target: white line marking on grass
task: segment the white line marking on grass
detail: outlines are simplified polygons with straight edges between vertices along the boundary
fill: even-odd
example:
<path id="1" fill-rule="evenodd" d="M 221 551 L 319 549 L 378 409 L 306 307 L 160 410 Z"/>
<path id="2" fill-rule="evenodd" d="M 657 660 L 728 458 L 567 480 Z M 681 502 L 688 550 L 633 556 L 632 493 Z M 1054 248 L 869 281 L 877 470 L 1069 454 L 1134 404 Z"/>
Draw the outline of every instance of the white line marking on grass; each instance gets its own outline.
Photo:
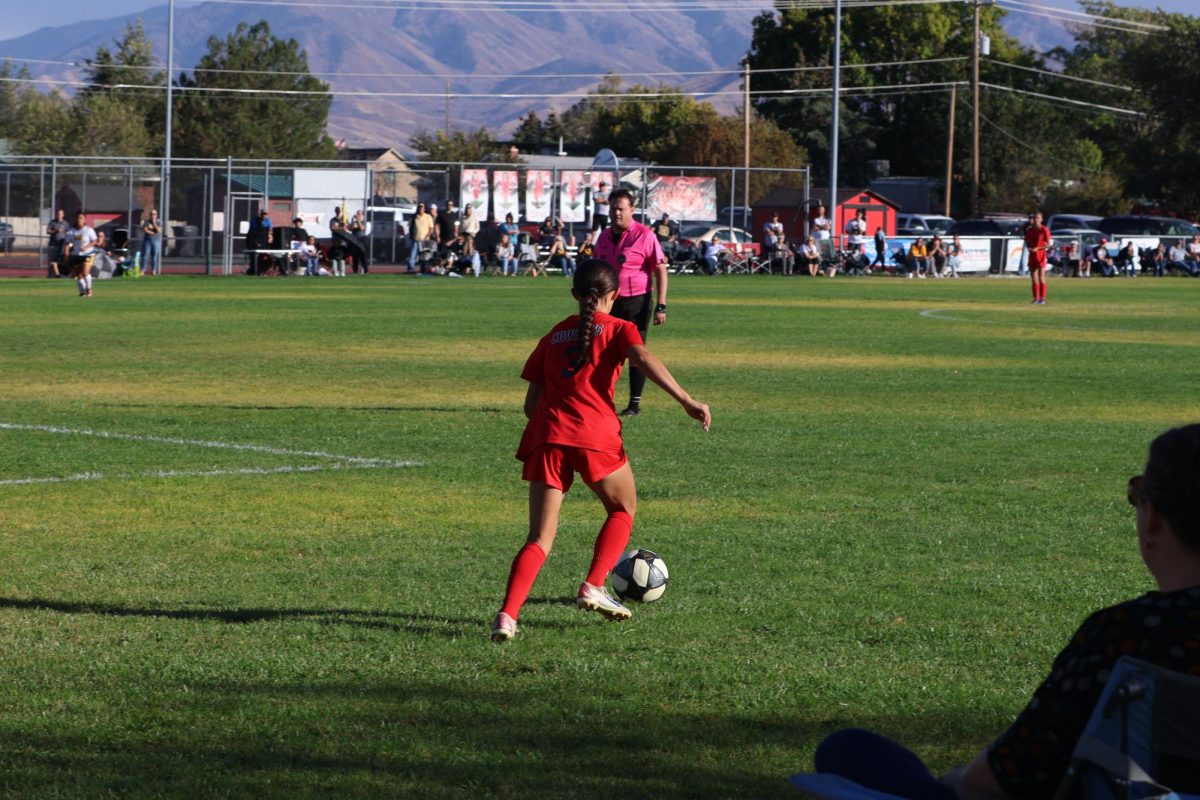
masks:
<path id="1" fill-rule="evenodd" d="M 343 455 L 319 451 L 302 451 L 262 445 L 230 443 L 225 442 L 117 433 L 84 429 L 75 429 L 51 426 L 9 423 L 0 422 L 0 429 L 32 431 L 113 439 L 201 447 L 226 449 L 264 453 L 273 455 L 314 457 L 373 467 L 402 467 L 421 466 L 420 462 L 383 459 Z"/>
<path id="2" fill-rule="evenodd" d="M 919 312 L 920 316 L 928 318 L 950 321 L 957 321 L 982 324 L 997 324 L 997 322 L 992 320 L 981 320 L 977 319 L 952 316 L 940 313 L 942 309 L 927 309 Z"/>
<path id="3" fill-rule="evenodd" d="M 376 465 L 342 464 L 327 465 L 287 466 L 268 468 L 239 468 L 204 470 L 157 470 L 139 473 L 108 474 L 88 472 L 65 476 L 0 480 L 0 486 L 9 485 L 22 485 L 45 484 L 112 479 L 126 479 L 184 477 L 208 477 L 232 475 L 261 475 L 317 472 L 321 471 L 374 468 Z M 417 462 L 389 462 L 393 465 L 418 466 Z"/>

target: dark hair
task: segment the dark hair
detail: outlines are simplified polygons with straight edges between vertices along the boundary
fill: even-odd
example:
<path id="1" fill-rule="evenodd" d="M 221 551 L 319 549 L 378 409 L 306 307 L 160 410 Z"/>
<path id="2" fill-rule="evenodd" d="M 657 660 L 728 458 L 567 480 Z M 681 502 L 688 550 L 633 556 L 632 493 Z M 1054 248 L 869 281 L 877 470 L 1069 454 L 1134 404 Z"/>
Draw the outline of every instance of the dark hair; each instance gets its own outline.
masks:
<path id="1" fill-rule="evenodd" d="M 573 279 L 572 290 L 579 302 L 578 352 L 571 366 L 575 370 L 580 369 L 589 359 L 593 334 L 594 316 L 599 299 L 617 289 L 619 285 L 616 271 L 606 262 L 596 259 L 588 259 L 577 267 Z"/>
<path id="2" fill-rule="evenodd" d="M 618 189 L 608 194 L 608 200 L 611 207 L 615 207 L 617 201 L 623 198 L 628 200 L 631 208 L 635 207 L 636 205 L 632 192 L 626 189 Z"/>
<path id="3" fill-rule="evenodd" d="M 1200 552 L 1200 423 L 1172 429 L 1160 435 L 1151 443 L 1143 480 L 1143 496 L 1158 509 L 1185 547 L 1194 552 Z"/>

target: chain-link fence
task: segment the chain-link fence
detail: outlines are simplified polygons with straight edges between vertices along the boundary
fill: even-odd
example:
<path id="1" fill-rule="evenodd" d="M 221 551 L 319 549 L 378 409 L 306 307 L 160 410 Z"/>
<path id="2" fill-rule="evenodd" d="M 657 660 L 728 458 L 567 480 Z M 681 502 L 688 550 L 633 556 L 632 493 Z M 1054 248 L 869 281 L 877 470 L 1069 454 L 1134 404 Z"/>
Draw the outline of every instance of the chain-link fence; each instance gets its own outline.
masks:
<path id="1" fill-rule="evenodd" d="M 590 168 L 584 159 L 563 159 L 561 165 L 548 158 L 481 163 L 407 163 L 397 159 L 369 161 L 303 161 L 174 159 L 166 172 L 158 159 L 8 156 L 0 160 L 0 270 L 45 270 L 51 249 L 47 225 L 61 208 L 71 223 L 77 210 L 85 212 L 87 222 L 135 259 L 142 243 L 141 224 L 153 207 L 165 218 L 162 253 L 165 271 L 231 274 L 243 258 L 248 233 L 262 210 L 276 229 L 288 229 L 296 222 L 323 243 L 331 239 L 330 223 L 339 218 L 377 264 L 405 264 L 409 254 L 409 223 L 418 203 L 443 206 L 450 199 L 477 219 L 483 232 L 497 230 L 510 213 L 514 223 L 530 230 L 548 218 L 562 223 L 564 234 L 582 241 L 605 208 L 597 201 L 617 187 L 632 192 L 642 221 L 659 218 L 666 211 L 676 222 L 708 222 L 756 236 L 755 202 L 784 187 L 808 202 L 808 169 L 726 168 L 659 165 Z"/>

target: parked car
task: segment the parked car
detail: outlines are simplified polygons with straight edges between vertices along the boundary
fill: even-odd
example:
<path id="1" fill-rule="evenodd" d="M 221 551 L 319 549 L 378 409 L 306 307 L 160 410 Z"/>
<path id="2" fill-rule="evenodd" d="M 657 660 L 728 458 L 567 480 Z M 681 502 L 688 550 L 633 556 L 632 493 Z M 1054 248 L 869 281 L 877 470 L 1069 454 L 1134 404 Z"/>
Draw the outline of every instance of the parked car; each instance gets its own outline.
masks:
<path id="1" fill-rule="evenodd" d="M 731 224 L 738 227 L 747 228 L 751 227 L 752 219 L 752 208 L 745 206 L 738 206 L 734 207 L 724 207 L 717 213 L 717 222 L 728 225 Z"/>
<path id="2" fill-rule="evenodd" d="M 908 229 L 914 231 L 911 235 L 926 235 L 934 233 L 945 236 L 955 224 L 955 220 L 951 217 L 929 214 L 897 213 L 896 218 L 897 229 Z M 928 233 L 919 233 L 924 230 Z"/>
<path id="3" fill-rule="evenodd" d="M 15 240 L 15 234 L 13 226 L 7 222 L 0 222 L 0 252 L 7 253 L 12 253 L 14 248 Z"/>
<path id="4" fill-rule="evenodd" d="M 986 218 L 957 221 L 945 235 L 952 236 L 956 235 L 965 237 L 980 236 L 990 237 L 1011 236 L 1020 236 L 1027 222 L 1027 218 L 1002 218 L 998 219 Z"/>
<path id="5" fill-rule="evenodd" d="M 1046 221 L 1046 226 L 1053 231 L 1057 231 L 1061 229 L 1087 229 L 1092 230 L 1096 229 L 1096 223 L 1100 222 L 1102 217 L 1095 215 L 1073 214 L 1056 214 L 1050 216 Z"/>
<path id="6" fill-rule="evenodd" d="M 728 249 L 734 252 L 750 251 L 756 256 L 761 253 L 761 245 L 754 241 L 754 237 L 744 229 L 711 223 L 693 223 L 682 226 L 678 239 L 683 246 L 697 250 L 701 241 L 711 241 L 715 235 L 719 235 L 721 243 Z"/>
<path id="7" fill-rule="evenodd" d="M 1094 226 L 1105 233 L 1111 241 L 1122 247 L 1132 241 L 1137 250 L 1156 248 L 1161 241 L 1169 246 L 1179 239 L 1185 239 L 1200 234 L 1200 229 L 1184 220 L 1174 218 L 1132 215 L 1108 216 Z"/>

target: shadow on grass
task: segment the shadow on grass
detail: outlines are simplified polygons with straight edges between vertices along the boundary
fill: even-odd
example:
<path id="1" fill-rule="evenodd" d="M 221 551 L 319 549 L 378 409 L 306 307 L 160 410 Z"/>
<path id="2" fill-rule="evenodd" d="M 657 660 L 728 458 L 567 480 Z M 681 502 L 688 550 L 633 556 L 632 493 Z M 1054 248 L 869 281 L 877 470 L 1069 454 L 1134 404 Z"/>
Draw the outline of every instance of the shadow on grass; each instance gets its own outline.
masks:
<path id="1" fill-rule="evenodd" d="M 844 722 L 826 717 L 803 719 L 782 709 L 759 713 L 685 713 L 672 710 L 666 698 L 630 698 L 626 704 L 592 696 L 571 702 L 508 679 L 500 684 L 477 682 L 464 687 L 432 682 L 339 683 L 318 685 L 192 684 L 180 707 L 137 730 L 110 726 L 89 736 L 50 723 L 38 733 L 11 731 L 0 742 L 0 755 L 8 765 L 1 785 L 27 796 L 163 796 L 505 798 L 799 798 L 786 784 L 788 774 L 809 768 L 814 744 Z M 960 716 L 928 716 L 855 721 L 927 747 L 954 749 L 987 735 L 966 711 Z"/>
<path id="2" fill-rule="evenodd" d="M 64 601 L 37 598 L 21 599 L 0 597 L 0 609 L 9 609 L 106 616 L 158 618 L 194 621 L 213 621 L 234 624 L 304 620 L 324 624 L 458 638 L 463 636 L 482 635 L 491 619 L 449 617 L 427 614 L 337 608 L 325 609 L 282 608 L 156 608 L 129 606 L 112 603 Z M 572 628 L 576 624 L 551 621 L 539 621 L 533 627 L 561 630 Z"/>

